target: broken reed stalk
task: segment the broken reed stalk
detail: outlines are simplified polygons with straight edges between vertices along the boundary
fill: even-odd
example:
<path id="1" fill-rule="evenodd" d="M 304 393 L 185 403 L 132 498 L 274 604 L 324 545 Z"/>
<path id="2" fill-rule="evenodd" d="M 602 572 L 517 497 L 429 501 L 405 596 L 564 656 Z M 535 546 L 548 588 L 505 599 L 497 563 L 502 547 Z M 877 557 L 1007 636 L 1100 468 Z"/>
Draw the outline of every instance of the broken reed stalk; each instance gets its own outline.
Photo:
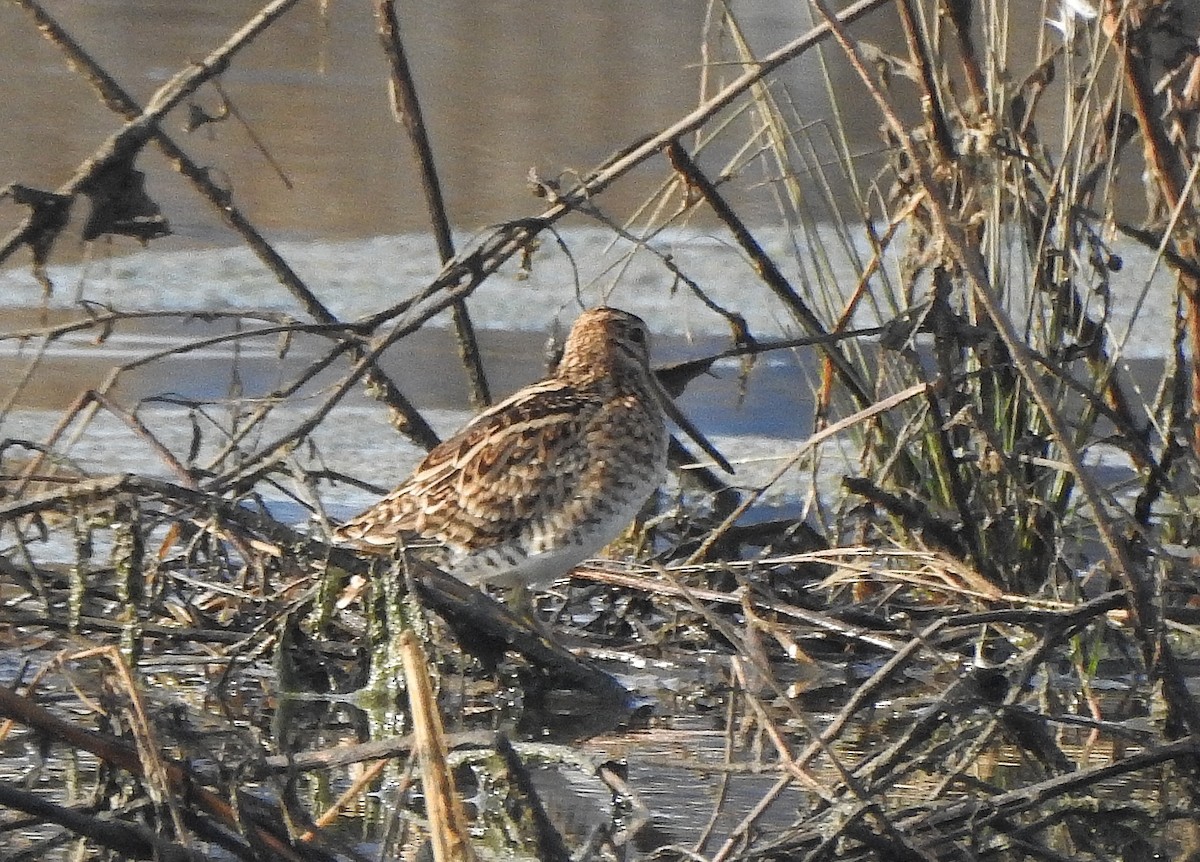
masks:
<path id="1" fill-rule="evenodd" d="M 313 826 L 317 829 L 327 828 L 334 825 L 344 810 L 349 809 L 360 797 L 369 793 L 372 785 L 390 763 L 390 759 L 385 758 L 368 762 L 365 768 L 346 789 L 326 810 L 314 820 Z M 399 786 L 391 789 L 399 799 L 407 792 L 408 782 L 402 782 Z M 301 840 L 310 841 L 316 837 L 316 832 L 309 830 L 301 835 Z"/>
<path id="2" fill-rule="evenodd" d="M 415 747 L 421 770 L 426 810 L 429 821 L 429 836 L 435 862 L 475 862 L 476 856 L 470 839 L 465 812 L 446 761 L 448 751 L 437 701 L 433 694 L 428 661 L 411 630 L 405 630 L 400 635 L 399 643 L 415 738 Z"/>

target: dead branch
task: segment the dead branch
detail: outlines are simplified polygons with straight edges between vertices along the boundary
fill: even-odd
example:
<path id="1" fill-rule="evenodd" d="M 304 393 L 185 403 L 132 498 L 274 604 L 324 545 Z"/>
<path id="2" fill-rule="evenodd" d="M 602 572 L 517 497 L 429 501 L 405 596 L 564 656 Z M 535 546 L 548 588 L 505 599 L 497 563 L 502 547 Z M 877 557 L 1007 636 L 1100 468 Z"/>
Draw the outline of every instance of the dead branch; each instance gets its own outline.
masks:
<path id="1" fill-rule="evenodd" d="M 399 21 L 393 0 L 376 0 L 376 14 L 383 48 L 391 66 L 391 90 L 394 112 L 403 123 L 408 134 L 418 163 L 423 189 L 440 258 L 443 264 L 451 260 L 455 253 L 448 219 L 436 170 L 432 148 L 429 142 L 413 78 L 401 37 Z M 461 358 L 467 371 L 472 403 L 478 410 L 492 403 L 473 326 L 464 301 L 458 299 L 451 307 Z"/>

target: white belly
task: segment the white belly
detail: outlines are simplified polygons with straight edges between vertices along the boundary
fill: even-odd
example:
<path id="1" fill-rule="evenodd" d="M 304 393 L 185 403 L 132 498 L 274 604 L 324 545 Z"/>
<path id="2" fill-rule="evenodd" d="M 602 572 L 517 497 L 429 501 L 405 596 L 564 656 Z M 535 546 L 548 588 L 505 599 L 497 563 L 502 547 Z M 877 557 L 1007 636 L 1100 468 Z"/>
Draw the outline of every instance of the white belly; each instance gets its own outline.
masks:
<path id="1" fill-rule="evenodd" d="M 593 557 L 626 530 L 650 495 L 656 490 L 659 483 L 656 474 L 653 481 L 639 482 L 637 488 L 627 495 L 628 502 L 613 506 L 613 511 L 594 523 L 581 525 L 563 535 L 544 530 L 533 529 L 515 541 L 450 560 L 446 569 L 452 574 L 469 584 L 491 584 L 504 587 L 525 584 L 534 589 L 545 589 L 585 560 Z"/>

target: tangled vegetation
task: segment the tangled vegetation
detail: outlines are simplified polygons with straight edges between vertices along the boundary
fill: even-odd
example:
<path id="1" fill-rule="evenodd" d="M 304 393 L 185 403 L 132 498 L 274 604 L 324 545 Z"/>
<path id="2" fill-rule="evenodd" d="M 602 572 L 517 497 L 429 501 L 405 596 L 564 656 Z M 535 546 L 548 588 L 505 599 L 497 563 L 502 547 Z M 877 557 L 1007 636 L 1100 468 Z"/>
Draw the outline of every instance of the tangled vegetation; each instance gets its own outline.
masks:
<path id="1" fill-rule="evenodd" d="M 0 761 L 3 857 L 292 859 L 389 858 L 431 836 L 438 859 L 500 852 L 552 859 L 653 855 L 697 859 L 1179 859 L 1198 852 L 1200 713 L 1194 694 L 1200 386 L 1200 242 L 1194 208 L 1200 72 L 1195 15 L 1182 0 L 1068 0 L 1048 9 L 1027 69 L 1012 50 L 1019 4 L 957 0 L 859 0 L 838 11 L 810 0 L 815 26 L 766 56 L 753 56 L 731 8 L 711 6 L 700 102 L 584 174 L 529 178 L 545 208 L 455 247 L 420 115 L 420 70 L 410 70 L 392 2 L 375 4 L 395 100 L 418 159 L 443 270 L 396 301 L 355 320 L 339 320 L 164 125 L 297 3 L 275 0 L 204 60 L 182 69 L 139 106 L 35 0 L 16 0 L 112 110 L 120 125 L 59 189 L 7 185 L 2 196 L 28 213 L 0 248 L 0 262 L 25 256 L 48 293 L 56 288 L 47 269 L 76 206 L 89 205 L 82 238 L 158 238 L 168 229 L 135 164 L 164 157 L 277 277 L 289 311 L 187 313 L 88 304 L 0 334 L 32 348 L 0 418 L 10 426 L 16 392 L 36 383 L 56 342 L 84 331 L 102 343 L 121 328 L 201 319 L 206 334 L 148 348 L 79 395 L 42 439 L 1 430 L 0 627 L 7 657 L 0 700 L 8 744 Z M 545 632 L 416 560 L 365 561 L 327 543 L 326 491 L 371 480 L 327 468 L 314 442 L 349 396 L 367 390 L 398 433 L 428 449 L 438 435 L 383 364 L 392 349 L 448 310 L 475 402 L 491 398 L 469 302 L 504 267 L 537 267 L 540 243 L 572 251 L 567 216 L 597 224 L 728 323 L 728 348 L 659 369 L 663 385 L 678 394 L 717 364 L 749 372 L 786 350 L 813 359 L 792 385 L 812 392 L 811 436 L 781 442 L 762 481 L 728 480 L 679 446 L 671 451 L 677 477 L 622 545 L 537 604 Z M 124 376 L 204 350 L 278 341 L 279 383 L 253 397 L 124 399 Z M 767 294 L 791 327 L 787 338 L 764 337 L 736 304 L 719 302 L 660 245 L 701 220 L 740 252 L 749 290 Z M 815 127 L 791 100 L 781 72 L 814 55 L 858 80 L 852 93 L 829 84 L 834 123 Z M 156 453 L 155 469 L 114 475 L 79 468 L 73 449 L 102 420 Z M 595 781 L 605 802 L 582 829 L 564 830 L 556 799 L 574 815 L 597 802 L 538 788 L 538 772 Z M 771 200 L 797 254 L 788 260 L 738 208 L 751 195 Z M 870 158 L 853 153 L 838 118 L 870 109 L 878 116 L 883 144 Z M 644 207 L 622 224 L 604 212 L 605 193 L 617 183 L 645 184 Z M 813 477 L 801 514 L 762 505 L 780 480 Z M 701 821 L 661 811 L 640 792 L 656 775 Z M 901 38 L 890 48 L 860 41 L 853 24 L 884 15 Z M 1119 296 L 1113 282 L 1134 260 L 1142 296 Z M 1170 314 L 1150 315 L 1151 272 L 1158 270 Z M 696 717 L 720 731 L 716 748 L 690 744 Z M 841 279 L 827 258 L 835 252 L 856 262 L 856 282 Z M 1161 344 L 1164 363 L 1134 363 L 1132 347 Z M 279 515 L 281 500 L 312 518 L 304 532 Z"/>

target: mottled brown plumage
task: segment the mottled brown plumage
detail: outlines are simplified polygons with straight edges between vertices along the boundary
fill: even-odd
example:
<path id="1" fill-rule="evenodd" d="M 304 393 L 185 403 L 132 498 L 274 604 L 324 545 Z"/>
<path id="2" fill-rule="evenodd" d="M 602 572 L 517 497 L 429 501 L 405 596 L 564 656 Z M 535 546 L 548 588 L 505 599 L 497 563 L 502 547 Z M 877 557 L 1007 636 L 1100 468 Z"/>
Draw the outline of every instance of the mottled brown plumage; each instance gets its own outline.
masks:
<path id="1" fill-rule="evenodd" d="M 336 538 L 364 549 L 391 550 L 400 539 L 408 546 L 429 546 L 430 557 L 464 581 L 544 586 L 616 539 L 665 477 L 668 435 L 650 371 L 647 326 L 636 316 L 608 307 L 584 312 L 571 330 L 555 373 L 479 414 L 464 429 L 431 450 L 409 478 L 386 497 L 336 530 Z"/>

